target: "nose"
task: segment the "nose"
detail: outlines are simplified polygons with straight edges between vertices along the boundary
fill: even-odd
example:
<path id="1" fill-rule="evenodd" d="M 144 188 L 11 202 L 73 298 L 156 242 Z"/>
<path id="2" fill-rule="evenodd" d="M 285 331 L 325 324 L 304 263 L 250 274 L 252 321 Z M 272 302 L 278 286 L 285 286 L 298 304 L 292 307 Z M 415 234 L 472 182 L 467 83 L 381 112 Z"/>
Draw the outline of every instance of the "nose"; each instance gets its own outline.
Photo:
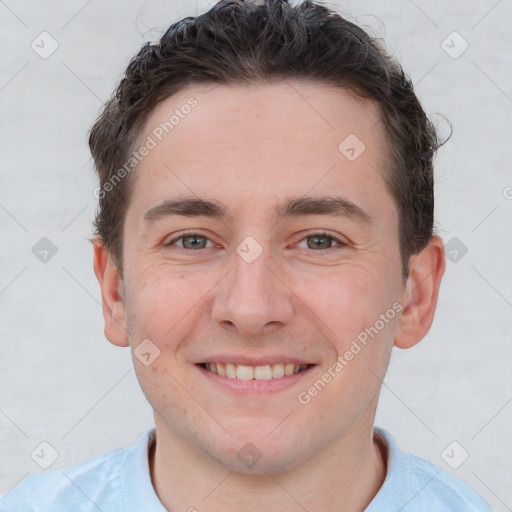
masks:
<path id="1" fill-rule="evenodd" d="M 219 284 L 219 291 L 215 297 L 212 309 L 212 316 L 215 323 L 223 328 L 240 335 L 252 336 L 265 333 L 287 324 L 291 321 L 294 310 L 293 299 L 294 295 L 286 284 L 286 280 L 276 267 L 271 258 L 267 256 L 268 251 L 264 250 L 262 254 L 254 261 L 248 262 L 235 252 L 233 259 L 233 266 L 231 270 Z"/>

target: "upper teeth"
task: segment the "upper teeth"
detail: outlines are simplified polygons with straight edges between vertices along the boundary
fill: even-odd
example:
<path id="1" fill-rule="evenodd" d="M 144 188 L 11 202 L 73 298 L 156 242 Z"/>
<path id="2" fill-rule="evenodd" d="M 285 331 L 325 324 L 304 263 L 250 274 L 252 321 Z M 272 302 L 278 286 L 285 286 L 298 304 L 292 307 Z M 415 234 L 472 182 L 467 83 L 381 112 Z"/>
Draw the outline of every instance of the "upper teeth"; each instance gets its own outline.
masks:
<path id="1" fill-rule="evenodd" d="M 279 378 L 291 375 L 299 371 L 307 368 L 308 364 L 279 363 L 270 365 L 254 366 L 239 365 L 232 363 L 222 363 L 206 363 L 205 368 L 212 372 L 232 379 L 249 380 L 253 379 L 260 380 L 268 380 L 274 378 Z"/>

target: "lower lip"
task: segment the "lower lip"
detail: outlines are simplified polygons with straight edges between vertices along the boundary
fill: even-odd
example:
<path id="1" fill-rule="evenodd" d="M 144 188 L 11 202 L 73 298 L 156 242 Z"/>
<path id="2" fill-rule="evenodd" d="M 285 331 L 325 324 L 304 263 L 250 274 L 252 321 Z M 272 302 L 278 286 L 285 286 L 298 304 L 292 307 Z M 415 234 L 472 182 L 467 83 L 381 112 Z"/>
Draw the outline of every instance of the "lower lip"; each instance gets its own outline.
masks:
<path id="1" fill-rule="evenodd" d="M 208 381 L 219 385 L 230 391 L 245 394 L 260 394 L 276 392 L 293 386 L 302 381 L 304 377 L 308 376 L 316 365 L 311 365 L 306 369 L 288 376 L 284 376 L 276 379 L 260 380 L 255 379 L 247 380 L 234 379 L 218 375 L 205 369 L 198 365 L 195 365 L 208 380 Z"/>

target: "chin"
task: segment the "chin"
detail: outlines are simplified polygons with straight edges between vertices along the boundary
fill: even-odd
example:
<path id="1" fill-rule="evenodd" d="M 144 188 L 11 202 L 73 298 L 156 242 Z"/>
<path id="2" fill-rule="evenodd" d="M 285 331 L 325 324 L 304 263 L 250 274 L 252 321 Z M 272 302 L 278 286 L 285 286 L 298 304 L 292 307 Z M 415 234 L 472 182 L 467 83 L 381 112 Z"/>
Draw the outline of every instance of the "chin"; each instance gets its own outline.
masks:
<path id="1" fill-rule="evenodd" d="M 247 445 L 239 449 L 226 455 L 226 453 L 211 455 L 218 463 L 231 471 L 244 474 L 259 475 L 277 474 L 286 472 L 294 469 L 301 463 L 296 450 L 291 447 L 289 451 L 278 453 L 274 452 L 261 451 L 254 445 Z M 243 452 L 245 450 L 243 456 L 239 457 L 239 453 Z"/>
<path id="2" fill-rule="evenodd" d="M 223 466 L 232 471 L 249 474 L 275 474 L 284 472 L 294 469 L 308 458 L 306 453 L 297 451 L 303 446 L 303 441 L 291 435 L 291 431 L 284 431 L 268 435 L 272 428 L 256 432 L 248 430 L 246 434 L 232 437 L 226 436 L 223 440 L 225 444 L 219 443 L 214 447 L 210 446 L 209 456 Z M 267 432 L 262 436 L 261 431 Z"/>

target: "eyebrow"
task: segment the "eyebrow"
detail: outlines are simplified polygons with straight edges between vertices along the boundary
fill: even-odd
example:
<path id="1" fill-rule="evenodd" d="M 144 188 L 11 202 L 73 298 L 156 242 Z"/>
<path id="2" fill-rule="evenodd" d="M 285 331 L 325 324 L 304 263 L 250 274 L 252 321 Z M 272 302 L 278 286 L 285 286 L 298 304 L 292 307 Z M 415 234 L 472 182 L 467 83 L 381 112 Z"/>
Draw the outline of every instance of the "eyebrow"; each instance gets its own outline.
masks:
<path id="1" fill-rule="evenodd" d="M 277 219 L 314 215 L 327 215 L 347 218 L 361 224 L 370 225 L 373 221 L 371 216 L 354 203 L 340 196 L 327 196 L 323 197 L 292 197 L 287 199 L 282 203 L 274 206 L 273 213 Z M 149 226 L 165 218 L 173 216 L 195 217 L 204 216 L 214 218 L 230 220 L 234 218 L 226 206 L 215 200 L 190 197 L 182 198 L 169 198 L 146 212 L 143 218 L 144 224 Z"/>

